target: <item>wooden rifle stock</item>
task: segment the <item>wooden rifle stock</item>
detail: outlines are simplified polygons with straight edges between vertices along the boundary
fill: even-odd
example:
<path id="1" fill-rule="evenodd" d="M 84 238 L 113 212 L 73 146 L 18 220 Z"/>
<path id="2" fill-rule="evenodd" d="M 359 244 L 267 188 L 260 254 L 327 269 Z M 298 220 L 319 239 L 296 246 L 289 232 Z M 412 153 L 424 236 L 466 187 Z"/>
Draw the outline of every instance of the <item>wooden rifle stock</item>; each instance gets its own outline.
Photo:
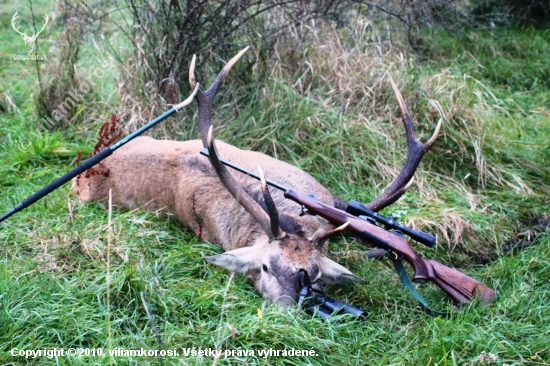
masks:
<path id="1" fill-rule="evenodd" d="M 346 229 L 352 231 L 376 245 L 384 249 L 390 250 L 404 258 L 414 269 L 413 281 L 420 282 L 432 281 L 459 304 L 467 303 L 476 297 L 484 307 L 493 302 L 496 295 L 494 291 L 482 283 L 456 270 L 452 269 L 432 260 L 424 260 L 415 252 L 404 237 L 386 230 L 345 212 L 317 201 L 311 198 L 289 189 L 285 191 L 284 196 L 304 206 L 312 213 L 320 216 L 338 226 L 350 222 Z"/>

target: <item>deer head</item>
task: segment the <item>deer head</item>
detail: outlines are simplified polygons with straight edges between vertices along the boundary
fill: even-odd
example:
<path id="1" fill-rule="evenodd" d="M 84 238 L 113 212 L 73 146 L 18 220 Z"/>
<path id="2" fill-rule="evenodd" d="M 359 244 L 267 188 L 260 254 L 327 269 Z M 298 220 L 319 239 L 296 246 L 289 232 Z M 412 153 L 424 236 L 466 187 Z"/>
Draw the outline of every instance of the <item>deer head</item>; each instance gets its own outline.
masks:
<path id="1" fill-rule="evenodd" d="M 18 12 L 16 11 L 12 18 L 12 22 L 11 23 L 14 30 L 21 35 L 26 45 L 27 49 L 27 53 L 32 53 L 34 49 L 36 41 L 38 37 L 42 32 L 45 28 L 48 22 L 48 17 L 45 13 L 44 18 L 44 22 L 42 27 L 40 31 L 36 32 L 31 35 L 27 35 L 27 31 L 21 32 L 16 25 L 16 21 L 18 17 Z"/>
<path id="2" fill-rule="evenodd" d="M 211 164 L 223 185 L 260 226 L 263 232 L 254 245 L 231 250 L 221 254 L 205 257 L 205 261 L 235 272 L 248 275 L 252 280 L 256 288 L 266 300 L 284 305 L 292 305 L 297 300 L 299 292 L 297 277 L 300 269 L 305 269 L 313 282 L 317 282 L 319 288 L 323 284 L 339 284 L 362 280 L 354 275 L 347 269 L 325 256 L 327 238 L 344 229 L 345 225 L 335 229 L 330 225 L 322 226 L 313 235 L 300 232 L 296 233 L 284 232 L 279 225 L 279 216 L 260 167 L 259 169 L 262 180 L 258 187 L 261 191 L 266 210 L 256 201 L 238 184 L 224 165 L 220 162 L 212 132 L 211 117 L 212 101 L 219 87 L 232 66 L 248 48 L 247 47 L 226 64 L 209 89 L 205 91 L 199 90 L 196 97 L 199 110 L 199 123 L 203 145 L 209 149 Z M 195 58 L 192 60 L 189 76 L 191 87 L 195 88 L 196 84 L 194 73 Z"/>
<path id="3" fill-rule="evenodd" d="M 232 66 L 246 51 L 248 46 L 227 63 L 208 90 L 204 91 L 199 89 L 196 96 L 199 110 L 199 127 L 203 144 L 209 151 L 211 164 L 223 185 L 231 194 L 248 212 L 260 226 L 265 235 L 252 246 L 235 249 L 219 255 L 204 257 L 206 261 L 230 270 L 249 275 L 254 282 L 256 288 L 266 299 L 286 305 L 293 304 L 298 296 L 297 275 L 301 269 L 306 270 L 314 282 L 318 280 L 322 284 L 341 284 L 354 281 L 362 281 L 347 269 L 323 255 L 327 250 L 326 245 L 328 238 L 345 228 L 346 224 L 336 228 L 330 225 L 320 226 L 316 232 L 308 236 L 303 233 L 284 232 L 279 226 L 279 216 L 260 168 L 261 190 L 265 209 L 244 190 L 239 185 L 228 170 L 220 161 L 212 131 L 211 115 L 212 103 L 218 89 Z M 390 83 L 394 91 L 403 117 L 408 145 L 407 159 L 404 167 L 397 177 L 382 194 L 366 205 L 377 211 L 395 202 L 411 186 L 414 173 L 425 153 L 435 142 L 441 126 L 439 122 L 432 137 L 424 144 L 420 143 L 415 136 L 412 121 L 403 99 L 393 80 L 389 77 Z M 197 85 L 194 74 L 195 57 L 193 57 L 189 74 L 189 79 L 192 89 Z M 346 203 L 335 197 L 334 202 L 335 206 L 345 208 Z"/>

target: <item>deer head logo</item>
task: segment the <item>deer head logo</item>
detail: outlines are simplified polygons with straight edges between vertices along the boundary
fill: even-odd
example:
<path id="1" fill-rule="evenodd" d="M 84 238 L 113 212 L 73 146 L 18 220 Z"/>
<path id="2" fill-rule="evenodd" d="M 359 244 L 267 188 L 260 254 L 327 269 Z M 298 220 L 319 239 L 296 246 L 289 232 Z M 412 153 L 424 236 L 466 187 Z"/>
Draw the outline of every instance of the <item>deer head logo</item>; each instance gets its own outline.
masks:
<path id="1" fill-rule="evenodd" d="M 38 37 L 42 32 L 45 28 L 47 24 L 49 19 L 45 13 L 44 17 L 44 22 L 42 27 L 40 31 L 36 32 L 31 35 L 27 35 L 27 29 L 23 32 L 19 31 L 18 27 L 16 25 L 16 21 L 18 17 L 18 12 L 16 11 L 12 18 L 12 26 L 15 31 L 21 35 L 26 45 L 28 54 L 32 53 L 33 51 Z"/>

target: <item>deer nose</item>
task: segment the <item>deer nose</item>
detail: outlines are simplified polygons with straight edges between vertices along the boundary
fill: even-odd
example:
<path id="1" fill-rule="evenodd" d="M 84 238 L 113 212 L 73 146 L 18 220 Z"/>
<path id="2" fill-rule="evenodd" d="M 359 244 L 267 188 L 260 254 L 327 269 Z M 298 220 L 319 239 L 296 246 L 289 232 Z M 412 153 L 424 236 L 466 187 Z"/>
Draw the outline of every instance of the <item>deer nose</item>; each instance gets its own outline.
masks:
<path id="1" fill-rule="evenodd" d="M 301 268 L 296 271 L 296 286 L 298 290 L 299 290 L 305 286 L 310 286 L 311 283 L 307 270 Z"/>

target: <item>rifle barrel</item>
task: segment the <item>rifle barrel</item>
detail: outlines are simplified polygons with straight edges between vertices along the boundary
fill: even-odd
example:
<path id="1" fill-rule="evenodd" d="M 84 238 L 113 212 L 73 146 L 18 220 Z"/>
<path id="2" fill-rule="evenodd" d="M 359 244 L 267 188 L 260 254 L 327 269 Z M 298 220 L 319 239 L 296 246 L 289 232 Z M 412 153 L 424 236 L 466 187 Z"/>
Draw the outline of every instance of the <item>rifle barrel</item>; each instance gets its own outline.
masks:
<path id="1" fill-rule="evenodd" d="M 256 174 L 239 166 L 232 163 L 224 159 L 220 158 L 218 159 L 225 165 L 244 174 L 245 174 L 258 180 L 260 180 L 260 176 Z M 266 179 L 266 183 L 271 186 L 284 192 L 289 190 L 289 188 L 268 179 Z M 208 148 L 204 148 L 200 151 L 200 155 L 201 154 L 208 157 L 210 156 Z"/>
<path id="2" fill-rule="evenodd" d="M 414 240 L 428 246 L 433 247 L 436 240 L 436 237 L 430 234 L 414 229 L 408 227 L 395 221 L 392 217 L 387 217 L 380 215 L 357 201 L 351 200 L 346 210 L 349 213 L 355 216 L 364 216 L 372 218 L 377 222 L 384 225 L 388 229 L 392 229 L 399 230 L 403 233 L 409 236 Z M 225 165 L 242 173 L 252 177 L 258 180 L 261 180 L 258 175 L 243 168 L 224 159 L 220 158 L 220 161 Z M 289 188 L 283 186 L 275 182 L 266 179 L 267 184 L 284 192 L 289 191 Z M 199 152 L 203 155 L 209 157 L 209 152 L 207 148 L 204 148 Z"/>

